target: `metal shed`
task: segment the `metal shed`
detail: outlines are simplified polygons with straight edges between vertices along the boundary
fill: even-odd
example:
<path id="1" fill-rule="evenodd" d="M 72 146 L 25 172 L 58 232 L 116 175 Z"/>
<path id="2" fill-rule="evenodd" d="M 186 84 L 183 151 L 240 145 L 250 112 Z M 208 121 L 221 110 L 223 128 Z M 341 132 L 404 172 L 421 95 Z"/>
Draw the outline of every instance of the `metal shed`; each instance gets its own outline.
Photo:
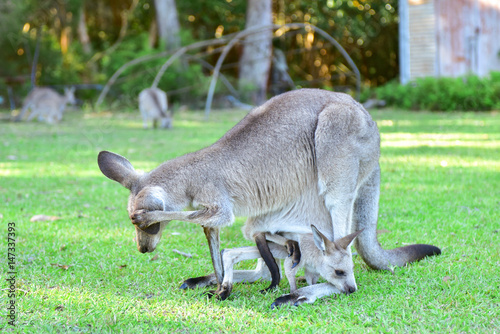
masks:
<path id="1" fill-rule="evenodd" d="M 431 76 L 439 76 L 452 77 L 470 74 L 484 76 L 493 71 L 500 71 L 500 0 L 400 0 L 399 5 L 400 25 L 399 29 L 400 37 L 400 70 L 401 82 L 405 83 L 418 77 Z"/>

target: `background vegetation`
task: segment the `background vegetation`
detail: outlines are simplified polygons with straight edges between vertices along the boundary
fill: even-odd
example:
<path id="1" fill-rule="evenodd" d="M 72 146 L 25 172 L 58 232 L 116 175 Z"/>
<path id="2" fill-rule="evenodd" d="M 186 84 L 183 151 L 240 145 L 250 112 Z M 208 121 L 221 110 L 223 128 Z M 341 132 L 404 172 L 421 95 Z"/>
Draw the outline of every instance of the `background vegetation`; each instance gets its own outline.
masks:
<path id="1" fill-rule="evenodd" d="M 383 100 L 389 105 L 404 109 L 415 110 L 448 111 L 482 111 L 500 109 L 500 72 L 492 72 L 489 77 L 482 78 L 471 75 L 466 77 L 450 78 L 434 78 L 430 77 L 418 79 L 405 85 L 401 85 L 394 81 L 383 86 L 365 92 L 365 97 L 371 94 L 378 99 Z"/>
<path id="2" fill-rule="evenodd" d="M 269 306 L 275 298 L 288 291 L 286 279 L 281 282 L 279 290 L 265 295 L 258 293 L 269 283 L 237 284 L 231 298 L 223 302 L 208 299 L 202 294 L 204 290 L 184 291 L 178 289 L 183 279 L 212 272 L 207 244 L 201 229 L 193 224 L 172 221 L 155 253 L 140 254 L 133 243 L 134 231 L 126 212 L 127 190 L 104 177 L 97 168 L 96 157 L 100 150 L 107 149 L 127 156 L 138 169 L 150 170 L 165 160 L 204 147 L 217 139 L 243 116 L 242 112 L 214 112 L 207 123 L 201 113 L 176 113 L 173 131 L 144 131 L 139 116 L 131 113 L 68 113 L 64 121 L 57 127 L 36 123 L 4 123 L 0 132 L 0 202 L 1 236 L 7 236 L 7 222 L 15 222 L 17 231 L 16 251 L 17 273 L 17 328 L 7 326 L 4 309 L 0 314 L 0 332 L 41 333 L 76 332 L 86 333 L 197 332 L 239 332 L 252 333 L 275 332 L 476 332 L 491 333 L 500 331 L 500 320 L 498 268 L 500 264 L 499 220 L 500 176 L 499 172 L 500 120 L 494 113 L 414 113 L 396 110 L 373 112 L 382 134 L 382 182 L 379 221 L 379 240 L 384 247 L 391 248 L 408 243 L 430 243 L 441 247 L 443 254 L 397 270 L 393 273 L 370 270 L 359 257 L 355 257 L 355 270 L 359 291 L 349 296 L 329 297 L 319 300 L 315 304 L 271 310 Z M 250 245 L 241 236 L 242 217 L 234 225 L 223 230 L 221 238 L 224 248 Z M 3 254 L 0 258 L 0 278 L 4 282 L 6 258 Z M 38 214 L 54 217 L 54 221 L 29 221 Z M 173 249 L 193 254 L 191 259 L 174 253 Z M 254 263 L 246 263 L 239 268 L 252 268 Z M 5 291 L 1 291 L 1 301 L 5 300 Z"/>
<path id="3" fill-rule="evenodd" d="M 84 100 L 93 100 L 100 86 L 87 86 L 83 84 L 102 85 L 122 65 L 138 57 L 163 51 L 165 47 L 157 37 L 154 0 L 139 0 L 136 6 L 130 11 L 133 0 L 116 1 L 60 0 L 5 0 L 0 6 L 0 63 L 10 65 L 0 67 L 0 95 L 7 96 L 6 85 L 13 86 L 18 104 L 30 89 L 30 73 L 38 39 L 40 48 L 35 84 L 42 86 L 79 85 L 77 96 Z M 377 86 L 395 78 L 398 74 L 397 47 L 397 0 L 374 1 L 370 0 L 358 1 L 284 1 L 278 0 L 273 2 L 273 21 L 277 24 L 297 22 L 313 24 L 326 31 L 341 44 L 355 61 L 366 85 Z M 330 88 L 334 87 L 338 90 L 351 90 L 355 83 L 352 71 L 339 53 L 328 41 L 308 31 L 301 30 L 278 36 L 274 39 L 274 47 L 284 51 L 288 62 L 289 73 L 296 84 L 300 86 Z M 176 1 L 183 45 L 196 41 L 214 38 L 242 30 L 245 25 L 246 1 L 216 0 L 195 0 L 191 1 Z M 171 99 L 185 103 L 193 102 L 193 96 L 205 96 L 207 89 L 206 81 L 202 79 L 210 74 L 210 70 L 203 69 L 195 62 L 188 67 L 175 67 L 169 70 L 158 87 L 169 92 Z M 160 66 L 166 59 L 162 58 L 127 70 L 113 87 L 111 99 L 125 102 L 135 99 L 140 90 L 150 86 Z M 237 76 L 241 45 L 228 56 L 223 69 L 224 73 L 233 81 Z M 207 53 L 201 57 L 213 66 L 219 55 L 209 48 L 199 51 Z M 78 31 L 81 13 L 90 41 L 85 42 Z M 121 38 L 123 26 L 123 17 L 127 18 L 126 34 Z"/>

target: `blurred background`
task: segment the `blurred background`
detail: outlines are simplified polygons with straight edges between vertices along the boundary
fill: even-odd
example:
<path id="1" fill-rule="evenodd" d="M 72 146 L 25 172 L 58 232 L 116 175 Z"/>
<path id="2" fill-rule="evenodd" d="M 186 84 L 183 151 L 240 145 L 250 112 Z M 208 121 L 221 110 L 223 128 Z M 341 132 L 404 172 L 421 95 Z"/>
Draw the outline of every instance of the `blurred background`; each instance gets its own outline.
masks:
<path id="1" fill-rule="evenodd" d="M 48 86 L 60 91 L 67 86 L 74 86 L 79 103 L 93 105 L 109 79 L 121 67 L 137 59 L 145 60 L 126 68 L 112 84 L 105 100 L 106 105 L 116 108 L 136 106 L 137 96 L 142 89 L 151 86 L 161 67 L 177 49 L 197 42 L 214 40 L 213 44 L 191 49 L 170 67 L 159 79 L 158 87 L 167 92 L 170 103 L 177 107 L 202 108 L 208 91 L 211 75 L 224 47 L 235 33 L 260 26 L 269 28 L 243 38 L 231 48 L 221 67 L 221 76 L 215 92 L 215 105 L 223 107 L 232 101 L 228 96 L 255 106 L 276 94 L 301 87 L 314 87 L 350 93 L 364 102 L 370 99 L 403 108 L 433 110 L 491 110 L 500 108 L 500 37 L 500 0 L 323 0 L 319 1 L 291 0 L 189 0 L 1 0 L 0 8 L 0 109 L 17 109 L 33 86 Z"/>

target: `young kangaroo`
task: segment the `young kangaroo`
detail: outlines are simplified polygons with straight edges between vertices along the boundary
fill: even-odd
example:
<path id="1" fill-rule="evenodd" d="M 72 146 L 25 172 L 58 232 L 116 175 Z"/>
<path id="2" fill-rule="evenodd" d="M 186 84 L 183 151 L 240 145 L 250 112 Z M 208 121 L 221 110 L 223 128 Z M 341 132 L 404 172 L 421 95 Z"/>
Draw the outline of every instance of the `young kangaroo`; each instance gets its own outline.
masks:
<path id="1" fill-rule="evenodd" d="M 148 126 L 148 123 L 151 119 L 153 122 L 153 128 L 157 128 L 158 121 L 161 121 L 161 128 L 167 129 L 172 127 L 172 117 L 170 111 L 167 110 L 168 107 L 167 96 L 165 92 L 157 88 L 148 88 L 141 91 L 139 95 L 139 108 L 142 116 L 145 130 Z"/>
<path id="2" fill-rule="evenodd" d="M 128 209 L 129 216 L 136 229 L 138 250 L 144 253 L 153 251 L 161 237 L 162 230 L 171 219 L 197 223 L 203 227 L 209 246 L 218 286 L 217 295 L 222 296 L 223 268 L 220 252 L 220 229 L 233 223 L 235 215 L 248 217 L 245 227 L 245 237 L 256 240 L 263 258 L 272 259 L 264 233 L 310 233 L 310 225 L 306 221 L 313 221 L 320 231 L 334 233 L 337 239 L 364 228 L 366 230 L 354 241 L 359 254 L 370 267 L 377 269 L 388 269 L 392 266 L 401 266 L 441 252 L 438 247 L 427 245 L 412 245 L 385 251 L 378 242 L 376 233 L 380 182 L 380 170 L 378 162 L 380 153 L 380 139 L 376 124 L 365 109 L 348 95 L 314 89 L 301 89 L 279 95 L 253 110 L 219 140 L 207 148 L 168 161 L 148 173 L 138 173 L 125 157 L 106 151 L 99 152 L 98 165 L 104 175 L 130 190 Z M 286 301 L 294 303 L 298 301 L 311 302 L 320 297 L 341 291 L 328 283 L 312 285 L 312 289 L 299 289 Z M 206 279 L 184 281 L 188 287 L 204 286 L 215 281 L 210 277 Z M 265 264 L 276 271 L 277 265 L 273 260 Z M 195 211 L 181 211 L 189 206 L 195 207 Z"/>
<path id="3" fill-rule="evenodd" d="M 282 239 L 280 244 L 272 242 L 268 245 L 274 258 L 284 259 L 285 274 L 290 285 L 290 292 L 294 293 L 297 289 L 296 282 L 296 274 L 299 269 L 304 268 L 306 281 L 310 285 L 316 284 L 317 280 L 321 276 L 338 289 L 347 294 L 355 292 L 357 288 L 354 276 L 352 258 L 351 254 L 348 250 L 351 244 L 361 231 L 353 233 L 332 242 L 313 225 L 311 225 L 312 233 L 296 235 L 292 236 L 299 239 L 298 244 L 300 248 L 301 256 L 299 263 L 295 263 L 290 248 L 282 246 L 282 244 L 290 245 L 290 239 L 278 234 L 272 237 Z M 253 271 L 247 271 L 247 276 L 240 274 L 234 279 L 233 265 L 244 260 L 258 259 L 260 255 L 258 248 L 253 246 L 223 250 L 224 276 L 222 285 L 226 292 L 232 291 L 232 282 L 253 282 Z"/>
<path id="4" fill-rule="evenodd" d="M 75 105 L 76 101 L 74 94 L 75 88 L 73 87 L 64 89 L 65 94 L 61 95 L 51 88 L 41 87 L 36 87 L 28 94 L 23 103 L 23 107 L 19 115 L 16 116 L 15 121 L 20 121 L 29 109 L 31 109 L 31 113 L 27 120 L 30 121 L 37 116 L 39 121 L 44 121 L 50 124 L 53 124 L 61 121 L 66 105 L 69 104 Z"/>

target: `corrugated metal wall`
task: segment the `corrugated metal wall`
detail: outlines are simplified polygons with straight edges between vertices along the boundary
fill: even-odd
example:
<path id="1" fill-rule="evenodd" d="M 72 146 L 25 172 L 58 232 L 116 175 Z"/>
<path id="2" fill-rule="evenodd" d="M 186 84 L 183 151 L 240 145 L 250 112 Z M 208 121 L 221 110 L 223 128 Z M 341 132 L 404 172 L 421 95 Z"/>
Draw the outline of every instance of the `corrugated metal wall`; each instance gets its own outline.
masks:
<path id="1" fill-rule="evenodd" d="M 408 4 L 408 22 L 399 21 L 403 24 L 408 24 L 409 30 L 408 38 L 400 38 L 401 46 L 409 45 L 409 61 L 406 65 L 409 69 L 411 79 L 421 76 L 458 76 L 473 73 L 483 76 L 492 71 L 500 71 L 500 0 L 401 0 Z M 406 18 L 400 17 L 401 21 Z"/>
<path id="2" fill-rule="evenodd" d="M 409 21 L 410 63 L 410 77 L 413 78 L 427 76 L 434 76 L 436 73 L 436 48 L 435 19 L 434 4 L 432 0 L 409 0 Z"/>
<path id="3" fill-rule="evenodd" d="M 447 76 L 454 76 L 463 75 L 471 72 L 481 75 L 486 75 L 492 70 L 500 70 L 500 0 L 435 0 L 437 19 L 438 67 L 438 75 Z"/>

